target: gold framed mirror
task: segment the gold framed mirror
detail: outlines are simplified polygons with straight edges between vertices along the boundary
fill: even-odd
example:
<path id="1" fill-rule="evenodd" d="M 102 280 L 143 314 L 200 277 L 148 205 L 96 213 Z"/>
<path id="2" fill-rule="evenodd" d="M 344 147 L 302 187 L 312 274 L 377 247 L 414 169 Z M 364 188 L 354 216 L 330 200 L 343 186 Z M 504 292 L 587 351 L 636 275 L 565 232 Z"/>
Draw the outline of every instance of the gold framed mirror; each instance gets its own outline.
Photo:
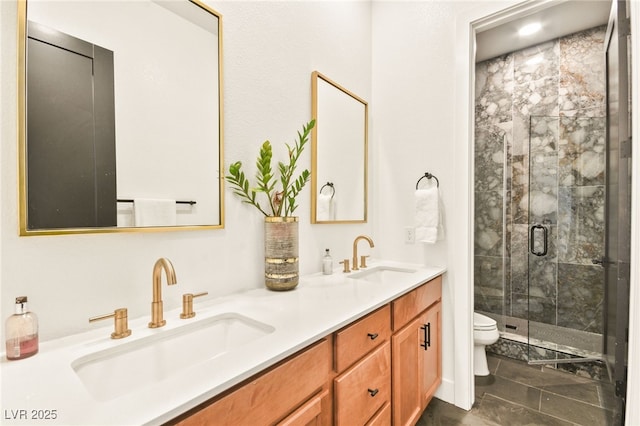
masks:
<path id="1" fill-rule="evenodd" d="M 368 103 L 364 100 L 317 71 L 312 72 L 312 114 L 317 123 L 312 132 L 312 169 L 311 188 L 312 194 L 311 223 L 318 224 L 341 223 L 367 223 L 368 171 Z"/>
<path id="2" fill-rule="evenodd" d="M 222 61 L 222 16 L 199 0 L 145 0 L 126 2 L 106 0 L 18 0 L 18 124 L 20 235 L 37 235 L 215 229 L 224 228 Z"/>

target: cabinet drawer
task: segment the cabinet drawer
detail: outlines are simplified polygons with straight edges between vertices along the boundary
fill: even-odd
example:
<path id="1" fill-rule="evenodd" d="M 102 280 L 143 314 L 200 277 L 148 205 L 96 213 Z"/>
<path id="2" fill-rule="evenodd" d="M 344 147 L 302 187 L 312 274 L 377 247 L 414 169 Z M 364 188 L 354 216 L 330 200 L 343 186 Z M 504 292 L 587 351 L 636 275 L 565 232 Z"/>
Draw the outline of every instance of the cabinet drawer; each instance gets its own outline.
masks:
<path id="1" fill-rule="evenodd" d="M 225 425 L 234 426 L 255 424 L 258 418 L 260 424 L 272 424 L 286 417 L 307 401 L 311 404 L 306 407 L 309 411 L 305 416 L 317 410 L 317 400 L 309 398 L 318 392 L 327 382 L 331 368 L 331 344 L 329 340 L 322 340 L 261 375 L 245 383 L 241 387 L 219 399 L 199 407 L 177 424 L 182 426 L 209 425 L 214 424 L 218 426 Z"/>
<path id="2" fill-rule="evenodd" d="M 390 309 L 389 305 L 385 305 L 384 307 L 372 313 L 335 333 L 335 368 L 337 372 L 342 372 L 351 365 L 380 344 L 389 340 L 391 334 L 390 315 Z"/>
<path id="3" fill-rule="evenodd" d="M 277 424 L 277 426 L 316 426 L 321 424 L 322 404 L 323 398 L 327 397 L 328 391 L 324 391 L 316 395 L 282 421 Z"/>
<path id="4" fill-rule="evenodd" d="M 392 302 L 393 327 L 393 331 L 399 330 L 420 313 L 437 301 L 441 299 L 442 287 L 442 277 L 438 276 L 421 286 L 404 295 Z"/>
<path id="5" fill-rule="evenodd" d="M 391 425 L 391 404 L 387 403 L 375 414 L 373 418 L 370 419 L 366 426 L 386 426 Z"/>
<path id="6" fill-rule="evenodd" d="M 363 425 L 376 414 L 390 399 L 391 376 L 390 343 L 387 341 L 381 345 L 344 373 L 335 379 L 335 419 L 338 426 L 343 425 L 350 426 L 358 424 Z"/>

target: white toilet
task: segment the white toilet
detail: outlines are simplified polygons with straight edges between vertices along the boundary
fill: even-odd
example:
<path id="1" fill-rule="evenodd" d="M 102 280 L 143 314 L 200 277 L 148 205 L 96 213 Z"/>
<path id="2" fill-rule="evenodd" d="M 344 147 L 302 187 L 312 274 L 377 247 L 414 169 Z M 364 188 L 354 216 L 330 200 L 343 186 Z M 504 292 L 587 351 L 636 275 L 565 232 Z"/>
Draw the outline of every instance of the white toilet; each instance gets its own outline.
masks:
<path id="1" fill-rule="evenodd" d="M 484 315 L 474 312 L 474 375 L 479 376 L 485 376 L 489 375 L 485 347 L 494 343 L 499 339 L 499 334 L 496 321 Z"/>

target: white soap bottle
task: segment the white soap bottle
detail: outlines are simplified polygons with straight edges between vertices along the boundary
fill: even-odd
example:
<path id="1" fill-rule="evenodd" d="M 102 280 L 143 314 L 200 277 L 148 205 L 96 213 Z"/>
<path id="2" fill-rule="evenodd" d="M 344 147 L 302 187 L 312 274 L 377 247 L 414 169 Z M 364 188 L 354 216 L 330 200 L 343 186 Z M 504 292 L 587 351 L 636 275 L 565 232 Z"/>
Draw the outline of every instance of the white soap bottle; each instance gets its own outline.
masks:
<path id="1" fill-rule="evenodd" d="M 8 360 L 17 360 L 29 357 L 36 354 L 39 348 L 38 335 L 38 321 L 36 315 L 28 310 L 27 302 L 28 300 L 26 296 L 16 297 L 15 306 L 15 313 L 6 320 L 5 327 L 6 349 L 6 356 Z"/>
<path id="2" fill-rule="evenodd" d="M 324 275 L 328 275 L 332 274 L 333 270 L 333 261 L 329 249 L 325 249 L 325 255 L 324 255 L 322 263 L 323 267 L 323 273 Z"/>

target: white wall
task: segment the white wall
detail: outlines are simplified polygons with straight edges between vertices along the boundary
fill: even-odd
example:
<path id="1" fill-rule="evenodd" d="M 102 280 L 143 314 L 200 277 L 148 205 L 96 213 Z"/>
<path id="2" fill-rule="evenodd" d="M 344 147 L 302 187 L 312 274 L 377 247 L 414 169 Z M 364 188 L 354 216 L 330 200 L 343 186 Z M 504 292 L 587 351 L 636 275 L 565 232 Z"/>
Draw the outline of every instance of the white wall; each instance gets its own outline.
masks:
<path id="1" fill-rule="evenodd" d="M 0 4 L 2 94 L 1 107 L 0 151 L 2 180 L 0 205 L 2 264 L 0 279 L 2 319 L 13 311 L 13 298 L 28 294 L 31 308 L 40 316 L 42 340 L 46 340 L 89 329 L 89 316 L 110 312 L 119 307 L 127 307 L 132 318 L 150 315 L 152 266 L 158 257 L 168 257 L 176 268 L 179 284 L 163 289 L 166 310 L 180 306 L 182 292 L 206 290 L 213 297 L 263 285 L 263 221 L 257 211 L 242 203 L 226 188 L 226 226 L 223 230 L 179 232 L 18 237 L 16 122 L 16 2 L 2 0 Z M 284 158 L 284 142 L 293 143 L 297 131 L 311 118 L 311 72 L 317 69 L 366 99 L 371 99 L 371 35 L 370 4 L 366 2 L 323 3 L 319 2 L 242 2 L 222 1 L 209 4 L 223 15 L 225 164 L 239 160 L 253 166 L 260 144 L 268 137 L 277 151 L 275 157 Z M 352 239 L 359 234 L 368 234 L 377 239 L 371 224 L 351 225 L 310 225 L 310 197 L 307 189 L 300 200 L 300 269 L 302 274 L 319 271 L 324 248 L 330 248 L 336 259 L 350 257 Z M 310 149 L 303 154 L 300 167 L 310 167 Z"/>
<path id="2" fill-rule="evenodd" d="M 455 64 L 454 25 L 457 5 L 453 2 L 374 2 L 373 65 L 373 133 L 370 139 L 374 157 L 373 167 L 378 198 L 373 210 L 378 213 L 375 220 L 375 229 L 383 230 L 378 241 L 382 256 L 387 258 L 455 267 L 453 263 L 447 261 L 447 248 L 456 232 L 451 221 L 454 210 L 456 177 L 452 166 L 454 161 L 453 124 L 453 101 L 455 86 L 453 71 Z M 426 171 L 438 177 L 446 217 L 445 240 L 432 245 L 404 243 L 403 228 L 414 224 L 414 194 L 417 181 Z M 450 269 L 443 282 L 443 382 L 438 396 L 449 401 L 454 401 L 454 305 L 456 301 L 454 293 L 457 286 L 467 287 L 464 280 L 454 281 L 454 271 Z M 455 398 L 456 404 L 469 408 L 471 399 L 468 387 L 463 385 L 461 397 Z M 458 354 L 468 358 L 463 348 Z M 456 261 L 463 259 L 453 256 Z"/>

